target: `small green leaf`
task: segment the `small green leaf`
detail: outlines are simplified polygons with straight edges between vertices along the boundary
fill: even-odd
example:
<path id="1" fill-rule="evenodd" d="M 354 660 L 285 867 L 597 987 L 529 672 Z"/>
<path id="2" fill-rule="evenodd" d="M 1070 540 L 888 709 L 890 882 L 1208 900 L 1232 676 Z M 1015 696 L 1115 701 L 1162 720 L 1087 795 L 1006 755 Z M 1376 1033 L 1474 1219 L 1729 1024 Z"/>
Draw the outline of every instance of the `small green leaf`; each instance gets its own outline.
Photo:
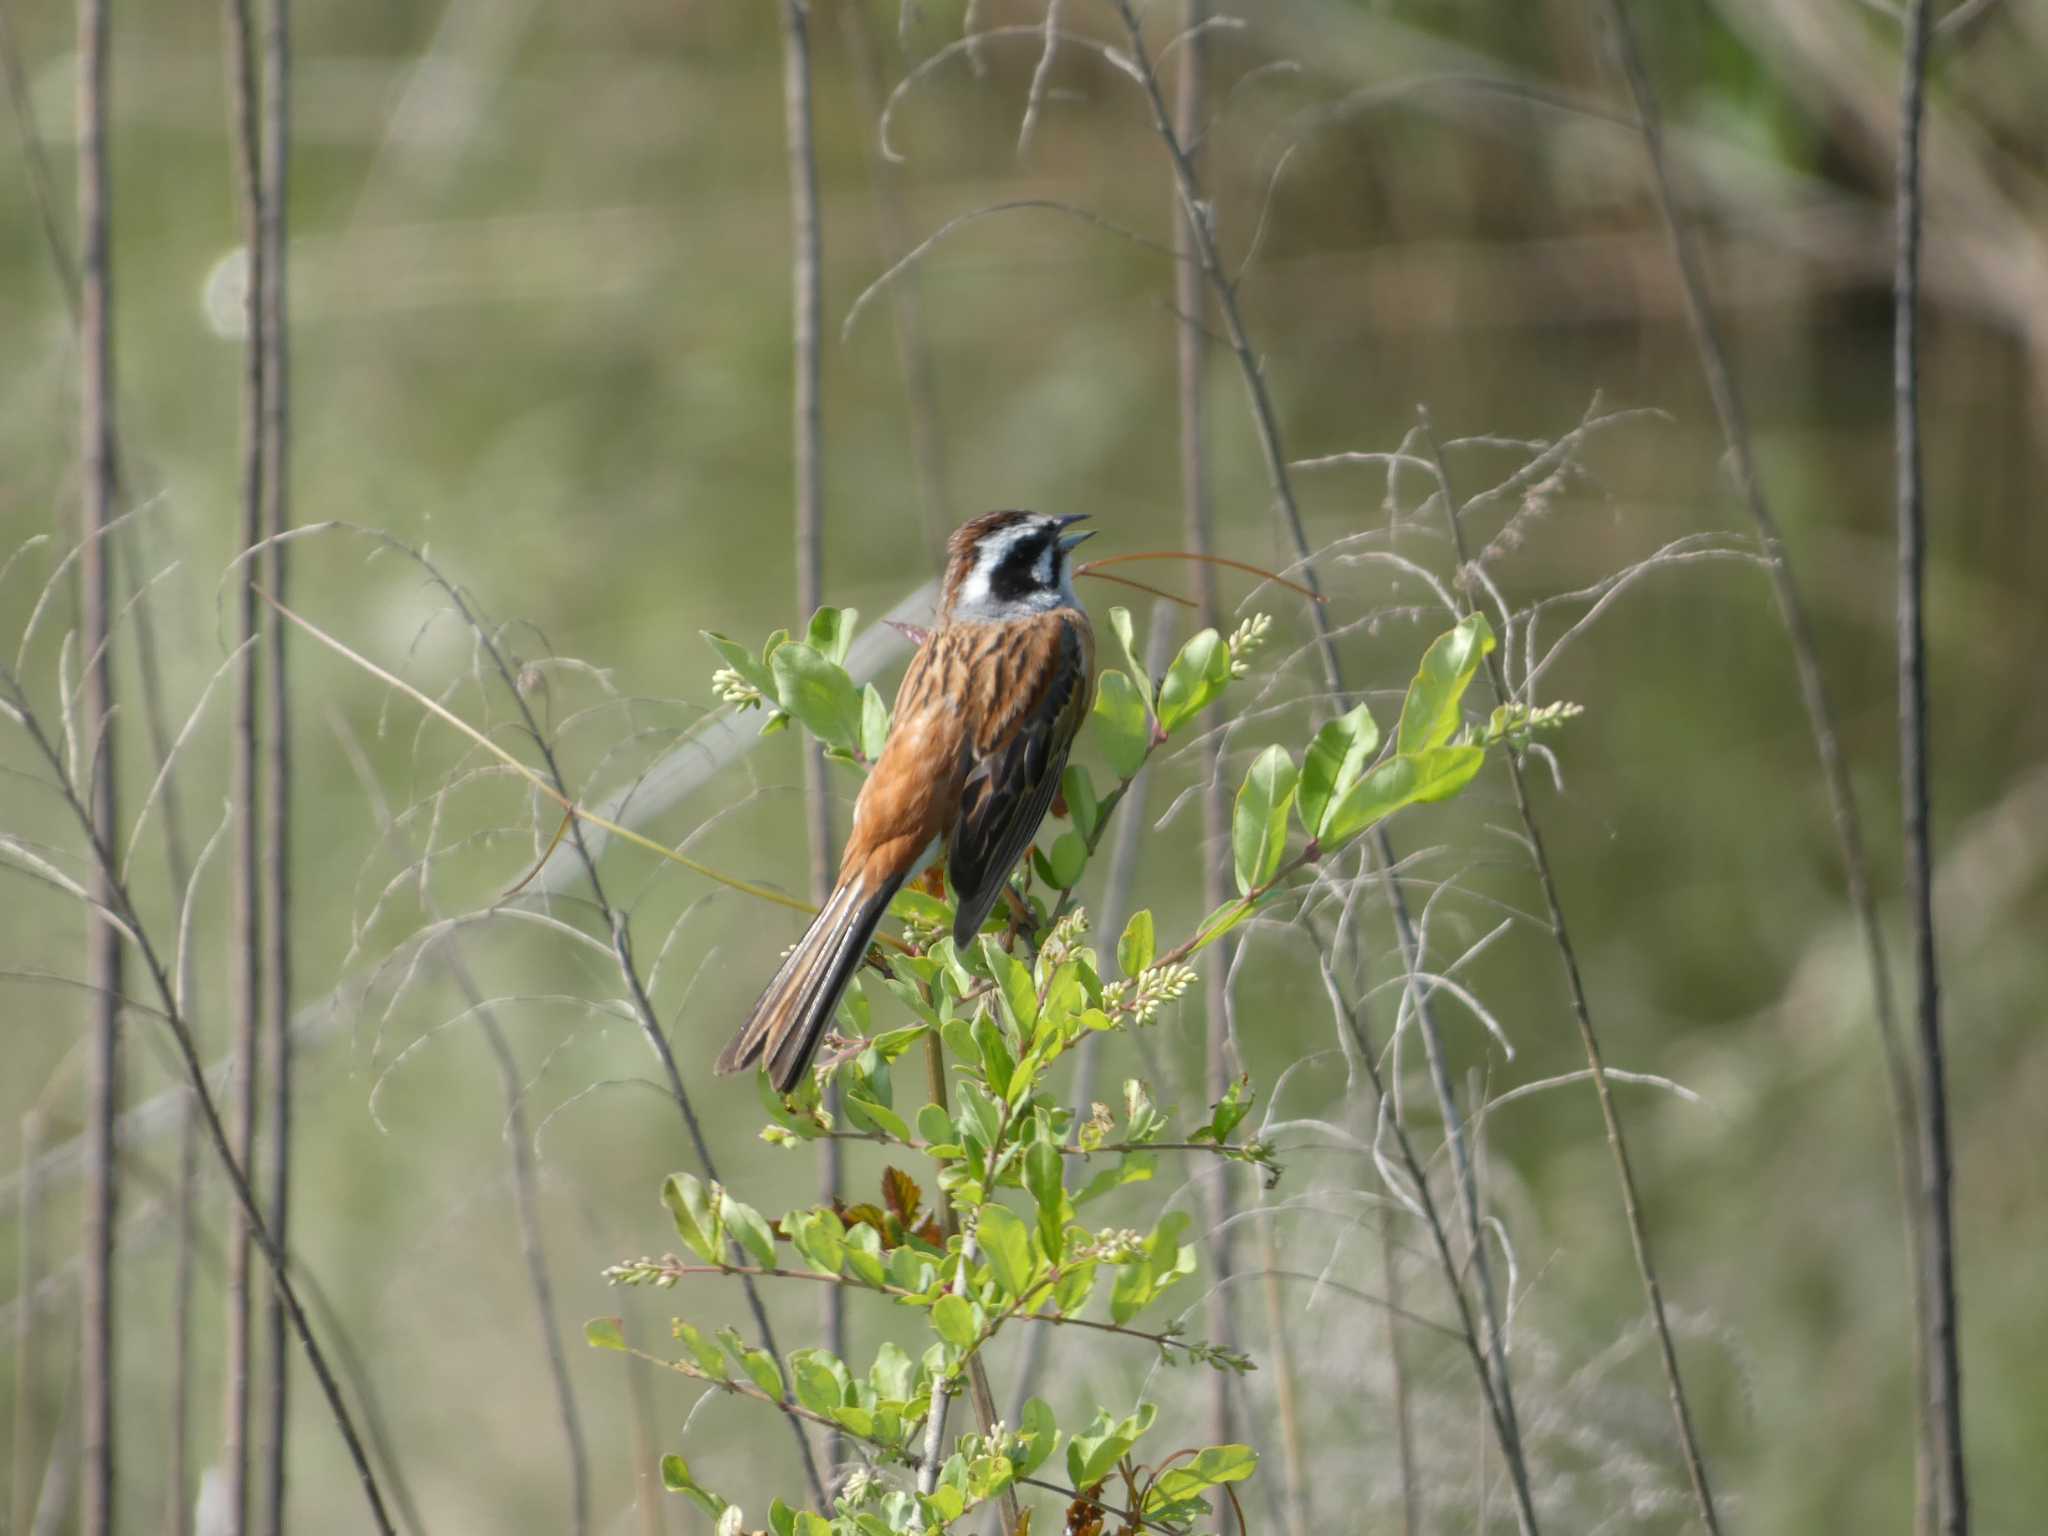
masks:
<path id="1" fill-rule="evenodd" d="M 1390 814 L 1409 805 L 1443 800 L 1457 793 L 1475 777 L 1484 760 L 1484 750 L 1476 746 L 1439 746 L 1419 754 L 1401 754 L 1388 759 L 1363 777 L 1346 798 L 1327 814 L 1321 841 L 1326 851 L 1333 851 Z"/>
<path id="2" fill-rule="evenodd" d="M 1013 1212 L 998 1203 L 981 1207 L 977 1230 L 978 1241 L 997 1281 L 1010 1296 L 1020 1298 L 1029 1290 L 1037 1265 L 1031 1250 L 1030 1228 Z"/>
<path id="3" fill-rule="evenodd" d="M 727 637 L 712 631 L 699 631 L 724 662 L 766 698 L 772 700 L 776 697 L 776 684 L 771 671 L 764 662 L 756 658 L 744 647 Z"/>
<path id="4" fill-rule="evenodd" d="M 1153 704 L 1153 693 L 1151 680 L 1147 673 L 1139 648 L 1136 644 L 1132 616 L 1126 608 L 1114 605 L 1109 611 L 1110 627 L 1119 645 L 1128 674 L 1148 708 Z"/>
<path id="5" fill-rule="evenodd" d="M 839 1362 L 830 1361 L 823 1351 L 808 1349 L 792 1351 L 789 1359 L 797 1401 L 815 1413 L 829 1416 L 833 1409 L 844 1403 L 844 1385 L 831 1367 Z"/>
<path id="6" fill-rule="evenodd" d="M 914 1139 L 908 1124 L 890 1108 L 868 1097 L 848 1092 L 843 1100 L 849 1121 L 862 1131 L 882 1134 L 898 1142 L 909 1143 Z"/>
<path id="7" fill-rule="evenodd" d="M 1031 1143 L 1026 1150 L 1024 1161 L 1024 1180 L 1027 1189 L 1040 1209 L 1057 1213 L 1064 1197 L 1063 1174 L 1063 1157 L 1057 1146 L 1049 1140 L 1041 1139 Z"/>
<path id="8" fill-rule="evenodd" d="M 871 762 L 878 761 L 885 747 L 891 724 L 891 714 L 888 706 L 877 689 L 870 683 L 863 689 L 860 737 L 860 752 Z"/>
<path id="9" fill-rule="evenodd" d="M 1276 743 L 1266 748 L 1254 762 L 1237 795 L 1233 817 L 1232 837 L 1237 883 L 1246 894 L 1268 883 L 1279 867 L 1285 851 L 1289 813 L 1299 775 L 1285 748 Z"/>
<path id="10" fill-rule="evenodd" d="M 909 1400 L 914 1389 L 916 1377 L 916 1365 L 896 1343 L 885 1340 L 878 1348 L 869 1373 L 869 1381 L 880 1401 L 904 1402 Z"/>
<path id="11" fill-rule="evenodd" d="M 1370 763 L 1379 743 L 1379 731 L 1366 706 L 1362 704 L 1324 725 L 1309 746 L 1303 760 L 1296 806 L 1302 825 L 1310 837 L 1320 836 L 1329 808 L 1342 801 Z"/>
<path id="12" fill-rule="evenodd" d="M 807 638 L 809 645 L 834 664 L 843 664 L 852 642 L 859 610 L 822 607 L 813 615 L 808 628 Z"/>
<path id="13" fill-rule="evenodd" d="M 1120 779 L 1129 780 L 1143 764 L 1151 746 L 1151 733 L 1144 700 L 1126 674 L 1110 668 L 1099 677 L 1093 713 L 1095 735 L 1103 753 Z"/>
<path id="14" fill-rule="evenodd" d="M 1056 1451 L 1060 1435 L 1053 1411 L 1045 1401 L 1034 1397 L 1025 1404 L 1017 1427 L 1021 1447 L 1016 1466 L 1017 1476 L 1029 1477 Z"/>
<path id="15" fill-rule="evenodd" d="M 1101 805 L 1090 775 L 1085 765 L 1070 762 L 1063 772 L 1062 792 L 1073 828 L 1085 837 L 1094 836 L 1101 814 Z"/>
<path id="16" fill-rule="evenodd" d="M 1075 832 L 1069 831 L 1060 835 L 1054 842 L 1047 860 L 1051 877 L 1050 883 L 1056 890 L 1069 890 L 1079 881 L 1088 863 L 1088 851 L 1083 838 Z"/>
<path id="17" fill-rule="evenodd" d="M 723 1516 L 729 1507 L 726 1500 L 697 1484 L 685 1460 L 676 1454 L 662 1456 L 660 1468 L 664 1489 L 669 1492 L 686 1494 L 715 1520 Z"/>
<path id="18" fill-rule="evenodd" d="M 1117 954 L 1119 969 L 1126 978 L 1134 977 L 1151 966 L 1155 954 L 1155 932 L 1153 915 L 1149 909 L 1141 909 L 1131 916 L 1118 943 Z"/>
<path id="19" fill-rule="evenodd" d="M 622 1331 L 622 1319 L 615 1317 L 591 1319 L 585 1326 L 586 1343 L 592 1347 L 623 1352 L 627 1347 Z"/>
<path id="20" fill-rule="evenodd" d="M 696 1176 L 688 1173 L 670 1175 L 663 1185 L 663 1202 L 670 1210 L 678 1235 L 689 1248 L 707 1263 L 722 1262 L 716 1224 L 707 1188 Z"/>
<path id="21" fill-rule="evenodd" d="M 1003 949 L 993 936 L 982 936 L 981 946 L 988 973 L 996 981 L 1008 1020 L 1021 1039 L 1028 1039 L 1035 1028 L 1038 1014 L 1037 990 L 1030 971 L 1023 963 Z"/>
<path id="22" fill-rule="evenodd" d="M 722 1192 L 720 1213 L 727 1230 L 763 1268 L 776 1268 L 774 1238 L 766 1222 L 755 1209 Z"/>
<path id="23" fill-rule="evenodd" d="M 1168 735 L 1194 717 L 1227 687 L 1231 677 L 1228 645 L 1215 629 L 1205 629 L 1191 638 L 1176 657 L 1159 690 L 1156 711 L 1161 730 Z"/>
<path id="24" fill-rule="evenodd" d="M 935 1330 L 946 1342 L 963 1349 L 972 1344 L 979 1334 L 972 1305 L 963 1297 L 949 1292 L 940 1298 L 932 1309 L 932 1323 Z"/>
<path id="25" fill-rule="evenodd" d="M 678 1319 L 674 1326 L 676 1338 L 689 1349 L 699 1368 L 706 1376 L 715 1381 L 730 1380 L 730 1373 L 724 1355 L 714 1340 L 705 1337 L 698 1328 Z"/>
<path id="26" fill-rule="evenodd" d="M 1204 1491 L 1225 1483 L 1241 1481 L 1251 1476 L 1258 1464 L 1258 1454 L 1246 1445 L 1226 1445 L 1205 1448 L 1190 1460 L 1180 1462 L 1161 1473 L 1147 1495 L 1144 1513 L 1158 1515 L 1197 1498 Z"/>
<path id="27" fill-rule="evenodd" d="M 917 1128 L 920 1139 L 931 1145 L 945 1144 L 952 1140 L 953 1130 L 952 1122 L 944 1109 L 935 1103 L 927 1103 L 917 1113 Z"/>
<path id="28" fill-rule="evenodd" d="M 775 695 L 782 706 L 826 746 L 851 751 L 861 740 L 863 706 L 860 694 L 843 668 L 806 643 L 792 642 L 777 649 L 770 664 L 775 678 Z"/>
<path id="29" fill-rule="evenodd" d="M 1495 649 L 1495 639 L 1485 615 L 1474 611 L 1428 648 L 1404 700 L 1397 738 L 1397 752 L 1406 755 L 1417 754 L 1446 743 L 1456 734 L 1462 719 L 1461 700 L 1485 655 Z"/>

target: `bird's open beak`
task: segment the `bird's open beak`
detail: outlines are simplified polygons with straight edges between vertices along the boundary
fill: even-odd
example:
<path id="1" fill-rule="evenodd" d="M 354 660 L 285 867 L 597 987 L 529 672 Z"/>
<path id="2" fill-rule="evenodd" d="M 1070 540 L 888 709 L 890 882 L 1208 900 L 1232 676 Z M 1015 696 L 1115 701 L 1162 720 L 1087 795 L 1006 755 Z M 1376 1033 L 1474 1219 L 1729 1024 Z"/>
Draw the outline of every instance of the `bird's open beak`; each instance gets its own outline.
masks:
<path id="1" fill-rule="evenodd" d="M 1064 552 L 1070 552 L 1095 534 L 1098 530 L 1091 529 L 1062 537 L 1059 541 L 1059 547 Z M 1077 522 L 1086 520 L 1089 514 L 1073 514 L 1060 517 L 1055 521 L 1062 530 Z"/>

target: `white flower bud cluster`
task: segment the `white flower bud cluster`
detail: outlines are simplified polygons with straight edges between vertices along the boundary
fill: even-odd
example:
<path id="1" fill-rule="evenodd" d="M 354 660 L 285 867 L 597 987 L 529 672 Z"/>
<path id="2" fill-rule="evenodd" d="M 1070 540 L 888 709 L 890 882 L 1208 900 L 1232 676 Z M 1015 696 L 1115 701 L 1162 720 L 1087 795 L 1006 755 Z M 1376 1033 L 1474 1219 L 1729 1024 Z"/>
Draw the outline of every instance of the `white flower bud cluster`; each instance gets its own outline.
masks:
<path id="1" fill-rule="evenodd" d="M 733 668 L 721 668 L 713 673 L 711 681 L 714 692 L 718 698 L 743 710 L 763 706 L 767 701 L 757 688 Z"/>
<path id="2" fill-rule="evenodd" d="M 1230 636 L 1227 643 L 1230 660 L 1230 670 L 1232 678 L 1242 678 L 1249 672 L 1251 659 L 1265 644 L 1272 622 L 1270 615 L 1263 613 L 1255 613 L 1242 622 Z"/>
<path id="3" fill-rule="evenodd" d="M 1104 989 L 1104 1006 L 1107 1011 L 1128 1013 L 1134 1022 L 1142 1024 L 1151 1021 L 1166 1004 L 1177 1000 L 1187 992 L 1197 977 L 1194 968 L 1183 964 L 1157 965 L 1141 973 L 1133 982 L 1129 980 L 1114 983 Z"/>

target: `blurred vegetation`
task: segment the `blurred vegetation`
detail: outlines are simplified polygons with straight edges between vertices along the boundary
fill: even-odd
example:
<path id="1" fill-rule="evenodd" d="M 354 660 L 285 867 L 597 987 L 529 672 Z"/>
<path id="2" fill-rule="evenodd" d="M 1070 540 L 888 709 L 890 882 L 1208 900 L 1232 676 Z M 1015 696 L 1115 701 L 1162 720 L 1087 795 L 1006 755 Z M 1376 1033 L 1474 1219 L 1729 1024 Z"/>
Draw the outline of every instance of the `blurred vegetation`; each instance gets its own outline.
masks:
<path id="1" fill-rule="evenodd" d="M 570 771 L 613 787 L 711 702 L 699 633 L 791 625 L 787 202 L 779 51 L 768 6 L 455 0 L 295 7 L 294 516 L 384 528 L 420 546 L 500 620 L 527 660 L 566 655 L 644 703 L 578 718 L 565 739 Z M 1863 967 L 1782 631 L 1760 572 L 1721 563 L 1649 575 L 1562 660 L 1550 688 L 1585 705 L 1539 806 L 1613 1065 L 1678 1079 L 1704 1104 L 1622 1089 L 1703 1433 L 1733 1529 L 1904 1529 L 1911 1509 L 1910 1381 L 1892 1160 Z M 1745 529 L 1598 13 L 1582 0 L 1281 0 L 1208 37 L 1217 112 L 1205 174 L 1292 454 L 1394 449 L 1425 402 L 1445 435 L 1554 440 L 1596 399 L 1669 414 L 1605 434 L 1586 479 L 1556 488 L 1496 567 L 1522 603 L 1600 579 L 1676 537 Z M 1926 396 L 1940 933 L 1952 1038 L 1966 1407 L 1980 1527 L 2018 1531 L 2048 1501 L 2048 1344 L 2030 1258 L 2048 1249 L 2048 15 L 1994 3 L 1937 53 L 1930 158 Z M 372 1382 L 425 1526 L 559 1530 L 564 1477 L 501 1146 L 505 1109 L 474 1032 L 431 1030 L 462 1006 L 431 978 L 387 1016 L 379 966 L 421 922 L 344 742 L 366 753 L 382 794 L 402 808 L 432 793 L 460 744 L 311 645 L 299 645 L 298 945 L 307 1026 L 294 1237 Z M 1180 542 L 1173 327 L 1167 257 L 1045 210 L 1003 212 L 963 228 L 837 335 L 853 301 L 903 252 L 878 217 L 874 105 L 959 35 L 961 6 L 863 13 L 876 78 L 851 62 L 842 9 L 816 0 L 825 352 L 828 600 L 879 616 L 929 574 L 929 530 L 993 505 L 1090 512 L 1099 548 Z M 1769 488 L 1809 588 L 1890 918 L 1897 871 L 1888 294 L 1894 29 L 1881 3 L 1775 0 L 1637 6 Z M 173 721 L 224 659 L 218 585 L 235 529 L 238 349 L 218 19 L 204 7 L 116 7 L 116 324 L 123 452 Z M 1566 1529 L 1685 1526 L 1681 1476 L 1590 1089 L 1566 1089 L 1487 1117 L 1484 1173 L 1518 1256 L 1517 1382 Z M 1039 45 L 1016 34 L 952 53 L 902 98 L 892 121 L 900 241 L 999 200 L 1060 199 L 1161 243 L 1169 236 L 1168 174 L 1140 100 L 1079 47 L 1061 53 L 1028 157 L 1016 136 Z M 690 1164 L 631 1025 L 572 1002 L 506 1008 L 538 1136 L 543 1215 L 563 1325 L 613 1310 L 599 1271 L 660 1241 L 659 1175 Z M 0 584 L 0 637 L 18 635 L 75 519 L 75 353 L 18 135 L 0 153 L 0 546 L 53 539 Z M 753 1093 L 712 1088 L 709 1061 L 796 923 L 621 849 L 606 866 L 645 958 L 687 913 L 656 996 L 727 1173 L 767 1205 L 811 1199 L 810 1164 L 756 1142 Z M 1288 1320 L 1296 1389 L 1313 1405 L 1307 1507 L 1317 1527 L 1399 1528 L 1378 1319 L 1305 1294 Z M 133 1529 L 168 1495 L 162 1437 L 170 1270 L 162 1201 L 173 1137 L 131 1142 L 122 1283 L 124 1501 Z M 344 533 L 296 547 L 296 605 L 432 692 L 471 658 L 418 572 Z M 1239 970 L 1235 1034 L 1261 1084 L 1281 1084 L 1281 1117 L 1342 1114 L 1320 978 L 1284 943 L 1255 947 Z M 802 885 L 797 751 L 767 743 L 651 828 L 725 869 Z M 1519 923 L 1460 976 L 1502 1016 L 1516 1055 L 1454 1030 L 1459 1063 L 1496 1092 L 1581 1066 L 1553 950 Z M 1433 849 L 1417 876 L 1463 882 L 1440 919 L 1441 959 L 1538 901 L 1492 778 L 1407 836 Z M 7 992 L 0 1124 L 42 1104 L 59 1141 L 75 1131 L 80 1008 L 61 993 Z M 650 1384 L 665 1447 L 732 1492 L 790 1485 L 788 1437 L 742 1408 Z M 597 1529 L 696 1528 L 637 1479 L 630 1385 L 615 1360 L 569 1356 L 591 1433 Z M 1363 563 L 1326 568 L 1347 660 L 1373 690 L 1398 690 L 1433 631 L 1417 587 Z M 1225 554 L 1277 566 L 1287 559 L 1227 349 L 1213 350 L 1211 445 Z M 71 18 L 50 0 L 8 6 L 61 213 L 71 195 Z M 1418 1346 L 1426 1471 L 1467 1487 L 1480 1431 L 1461 1361 Z M 310 1391 L 294 1400 L 294 1531 L 356 1529 L 343 1459 Z M 558 950 L 482 935 L 470 955 L 495 995 L 608 997 L 606 977 Z M 79 936 L 73 903 L 8 874 L 0 967 L 63 970 Z M 939 505 L 921 498 L 891 303 L 916 294 L 943 457 Z M 1376 472 L 1301 479 L 1312 544 L 1385 524 Z M 38 1454 L 64 1432 L 73 1304 L 60 1282 L 39 1307 Z M 435 874 L 447 910 L 490 900 L 534 851 L 522 831 L 452 856 Z M 1149 1037 L 1162 1104 L 1200 1099 L 1197 999 L 1170 1008 Z M 213 1054 L 224 1048 L 225 897 L 200 900 L 196 1016 Z M 1365 1230 L 1275 1218 L 1289 1268 L 1379 1266 Z M 225 724 L 210 715 L 178 779 L 189 842 L 217 823 Z M 1139 874 L 1141 897 L 1181 932 L 1199 915 L 1192 833 Z M 201 1265 L 198 1444 L 212 1446 L 218 1267 Z M 0 775 L 0 826 L 47 842 L 57 803 L 14 771 Z M 1123 1363 L 1064 1353 L 1055 1364 L 1108 1402 L 1138 1385 Z M 543 703 L 558 726 L 601 698 L 591 678 L 546 668 Z M 435 833 L 440 846 L 528 813 L 515 790 Z M 1506 1502 L 1431 1505 L 1432 1528 L 1509 1527 Z M 39 630 L 26 676 L 55 699 L 62 618 Z M 69 1253 L 77 1189 L 60 1184 L 44 1210 L 45 1241 Z M 171 1081 L 139 1027 L 129 1057 L 140 1103 Z M 1355 1174 L 1306 1148 L 1281 1196 Z M 988 2 L 977 25 L 1036 27 L 1042 7 Z M 1275 1417 L 1271 1371 L 1245 1378 L 1244 1415 Z M 159 923 L 176 898 L 146 861 L 138 890 Z M 150 780 L 139 731 L 122 769 L 132 807 Z M 1153 788 L 1156 818 L 1192 781 L 1178 760 Z M 1266 1323 L 1246 1286 L 1237 1323 L 1256 1358 Z M 1192 1387 L 1156 1382 L 1168 1414 L 1199 1414 Z M 1070 3 L 1068 25 L 1102 39 L 1114 18 Z M 1368 965 L 1391 954 L 1383 913 L 1368 924 Z M 26 749 L 0 731 L 0 767 L 27 773 Z M 13 1274 L 17 1180 L 0 1209 Z M 783 1326 L 799 1342 L 814 1312 L 792 1303 Z"/>

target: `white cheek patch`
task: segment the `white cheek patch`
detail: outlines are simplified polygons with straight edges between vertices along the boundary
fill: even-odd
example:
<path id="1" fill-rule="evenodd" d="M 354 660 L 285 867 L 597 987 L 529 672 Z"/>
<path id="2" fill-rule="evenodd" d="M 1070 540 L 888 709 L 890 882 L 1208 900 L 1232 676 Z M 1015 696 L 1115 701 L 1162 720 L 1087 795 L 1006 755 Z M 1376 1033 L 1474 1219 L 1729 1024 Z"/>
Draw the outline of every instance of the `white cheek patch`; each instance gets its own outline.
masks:
<path id="1" fill-rule="evenodd" d="M 1040 587 L 1051 587 L 1054 582 L 1054 571 L 1055 551 L 1049 543 L 1038 559 L 1034 573 L 1035 580 Z"/>

